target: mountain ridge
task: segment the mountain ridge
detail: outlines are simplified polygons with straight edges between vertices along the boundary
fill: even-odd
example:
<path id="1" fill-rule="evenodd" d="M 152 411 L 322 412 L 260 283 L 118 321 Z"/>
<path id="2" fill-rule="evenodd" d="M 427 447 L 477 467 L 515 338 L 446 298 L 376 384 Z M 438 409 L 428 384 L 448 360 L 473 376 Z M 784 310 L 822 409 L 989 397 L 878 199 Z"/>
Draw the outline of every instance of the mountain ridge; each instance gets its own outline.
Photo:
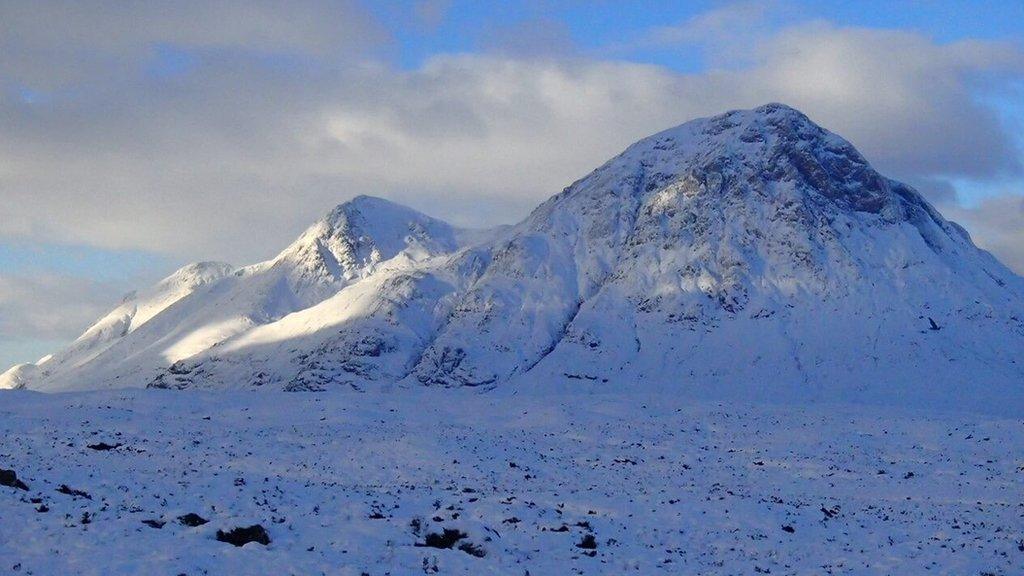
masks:
<path id="1" fill-rule="evenodd" d="M 692 121 L 645 138 L 543 203 L 519 224 L 488 235 L 467 235 L 443 222 L 386 201 L 363 196 L 337 207 L 270 262 L 242 268 L 207 289 L 214 294 L 235 280 L 243 291 L 274 286 L 287 296 L 270 299 L 282 307 L 254 306 L 232 317 L 236 324 L 189 345 L 166 340 L 168 317 L 192 330 L 209 328 L 210 322 L 188 323 L 198 312 L 183 313 L 209 295 L 190 296 L 164 314 L 144 332 L 154 332 L 146 362 L 98 371 L 84 380 L 92 384 L 131 380 L 131 385 L 175 388 L 278 387 L 289 390 L 358 389 L 418 386 L 462 386 L 533 390 L 635 386 L 690 390 L 707 396 L 902 401 L 939 406 L 963 402 L 991 408 L 999 395 L 1007 405 L 1024 406 L 1024 367 L 1014 360 L 1024 349 L 1024 281 L 972 243 L 964 229 L 946 220 L 912 188 L 878 174 L 851 144 L 786 105 L 771 104 Z M 20 373 L 19 382 L 33 387 L 30 376 Z M 933 374 L 938 362 L 949 375 Z"/>

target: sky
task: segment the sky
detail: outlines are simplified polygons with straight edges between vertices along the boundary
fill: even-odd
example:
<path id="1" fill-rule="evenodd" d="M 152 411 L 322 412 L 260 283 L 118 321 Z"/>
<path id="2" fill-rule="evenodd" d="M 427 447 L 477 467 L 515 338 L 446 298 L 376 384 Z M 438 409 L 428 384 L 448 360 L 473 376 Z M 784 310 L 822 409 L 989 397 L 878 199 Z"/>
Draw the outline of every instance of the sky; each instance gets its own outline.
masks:
<path id="1" fill-rule="evenodd" d="M 386 197 L 467 227 L 511 223 L 639 138 L 701 116 L 778 101 L 791 105 L 853 142 L 881 172 L 917 187 L 945 215 L 967 227 L 975 241 L 1024 274 L 1024 4 L 1018 0 L 980 2 L 838 1 L 645 2 L 627 1 L 299 1 L 183 0 L 177 2 L 0 0 L 0 367 L 35 359 L 71 341 L 130 291 L 153 283 L 187 262 L 215 259 L 243 265 L 271 257 L 330 207 L 362 193 Z"/>

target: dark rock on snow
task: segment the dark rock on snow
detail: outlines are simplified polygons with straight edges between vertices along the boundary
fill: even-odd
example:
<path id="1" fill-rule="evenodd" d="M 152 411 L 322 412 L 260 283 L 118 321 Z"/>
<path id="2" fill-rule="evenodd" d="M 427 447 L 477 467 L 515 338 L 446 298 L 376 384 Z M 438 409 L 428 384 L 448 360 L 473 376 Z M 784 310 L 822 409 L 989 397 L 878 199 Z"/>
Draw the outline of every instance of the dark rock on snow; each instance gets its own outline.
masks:
<path id="1" fill-rule="evenodd" d="M 271 541 L 268 532 L 260 525 L 256 524 L 248 527 L 238 527 L 226 532 L 218 530 L 216 536 L 216 540 L 229 543 L 235 546 L 242 546 L 253 541 L 263 545 L 269 545 Z"/>
<path id="2" fill-rule="evenodd" d="M 0 469 L 0 485 L 28 491 L 28 487 L 24 482 L 17 478 L 15 471 L 13 470 Z"/>
<path id="3" fill-rule="evenodd" d="M 81 497 L 92 501 L 92 496 L 85 491 L 71 488 L 65 484 L 62 484 L 58 487 L 57 492 L 75 497 Z"/>
<path id="4" fill-rule="evenodd" d="M 195 527 L 203 525 L 209 522 L 197 514 L 193 513 L 188 513 L 177 518 L 178 522 L 183 525 L 191 527 Z"/>
<path id="5" fill-rule="evenodd" d="M 112 445 L 104 442 L 99 443 L 86 446 L 90 449 L 98 451 L 106 451 L 118 448 L 123 444 L 118 443 Z"/>

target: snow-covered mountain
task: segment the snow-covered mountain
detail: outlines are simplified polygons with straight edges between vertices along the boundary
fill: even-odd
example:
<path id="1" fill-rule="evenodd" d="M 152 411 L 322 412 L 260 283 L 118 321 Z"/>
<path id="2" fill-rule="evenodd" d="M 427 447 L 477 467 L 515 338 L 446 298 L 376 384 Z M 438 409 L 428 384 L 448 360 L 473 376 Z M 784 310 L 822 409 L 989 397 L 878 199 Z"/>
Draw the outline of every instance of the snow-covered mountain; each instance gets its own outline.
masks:
<path id="1" fill-rule="evenodd" d="M 65 350 L 42 359 L 39 363 L 18 365 L 0 377 L 0 388 L 24 387 L 42 390 L 62 390 L 144 386 L 175 362 L 194 355 L 263 324 L 272 323 L 293 312 L 309 308 L 347 286 L 392 265 L 407 266 L 432 255 L 454 250 L 464 233 L 440 221 L 382 199 L 360 196 L 338 207 L 308 229 L 276 257 L 268 261 L 237 269 L 222 263 L 203 263 L 186 266 L 143 294 L 128 296 L 124 303 L 94 325 Z"/>
<path id="2" fill-rule="evenodd" d="M 7 372 L 7 384 L 43 390 L 129 386 L 185 388 L 365 389 L 398 386 L 497 386 L 504 390 L 609 389 L 675 390 L 696 396 L 789 400 L 854 400 L 1010 410 L 1024 407 L 1024 281 L 975 245 L 960 227 L 944 219 L 914 189 L 879 175 L 851 145 L 787 106 L 773 104 L 687 123 L 642 140 L 542 205 L 520 224 L 488 234 L 469 234 L 390 202 L 363 197 L 341 205 L 272 261 L 217 275 L 151 307 L 85 353 L 73 347 L 47 360 Z"/>

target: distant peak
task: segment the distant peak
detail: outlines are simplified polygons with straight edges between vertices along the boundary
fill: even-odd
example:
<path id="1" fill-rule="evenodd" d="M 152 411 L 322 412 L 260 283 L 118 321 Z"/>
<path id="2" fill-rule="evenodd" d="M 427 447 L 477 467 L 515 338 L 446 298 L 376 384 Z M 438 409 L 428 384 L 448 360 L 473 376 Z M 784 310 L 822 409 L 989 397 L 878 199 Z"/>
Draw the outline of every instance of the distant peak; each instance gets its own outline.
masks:
<path id="1" fill-rule="evenodd" d="M 447 223 L 386 199 L 367 195 L 359 195 L 338 205 L 304 232 L 277 257 L 313 270 L 328 270 L 333 277 L 349 277 L 357 271 L 377 262 L 390 259 L 414 245 L 418 246 L 425 253 L 435 254 L 452 251 L 456 248 L 455 230 Z"/>
<path id="2" fill-rule="evenodd" d="M 214 277 L 224 276 L 230 273 L 234 268 L 231 264 L 215 261 L 201 261 L 188 264 L 178 269 L 167 278 L 168 280 L 177 279 L 188 279 Z"/>
<path id="3" fill-rule="evenodd" d="M 370 195 L 360 194 L 345 202 L 337 206 L 337 208 L 347 207 L 352 208 L 356 208 L 368 206 L 382 207 L 380 206 L 404 208 L 404 206 L 380 197 Z"/>
<path id="4" fill-rule="evenodd" d="M 202 261 L 188 264 L 180 268 L 161 281 L 160 286 L 197 287 L 220 279 L 234 272 L 234 266 L 223 262 L 209 261 Z M 134 299 L 137 295 L 133 292 L 125 297 L 125 300 Z"/>
<path id="5" fill-rule="evenodd" d="M 426 218 L 426 216 L 408 207 L 380 197 L 365 195 L 358 195 L 349 200 L 335 206 L 327 215 L 325 219 L 330 226 L 357 216 L 396 217 L 410 219 Z"/>
<path id="6" fill-rule="evenodd" d="M 233 267 L 229 264 L 224 262 L 214 261 L 201 261 L 188 264 L 179 269 L 176 273 L 199 272 L 203 272 L 207 271 L 229 269 Z"/>

